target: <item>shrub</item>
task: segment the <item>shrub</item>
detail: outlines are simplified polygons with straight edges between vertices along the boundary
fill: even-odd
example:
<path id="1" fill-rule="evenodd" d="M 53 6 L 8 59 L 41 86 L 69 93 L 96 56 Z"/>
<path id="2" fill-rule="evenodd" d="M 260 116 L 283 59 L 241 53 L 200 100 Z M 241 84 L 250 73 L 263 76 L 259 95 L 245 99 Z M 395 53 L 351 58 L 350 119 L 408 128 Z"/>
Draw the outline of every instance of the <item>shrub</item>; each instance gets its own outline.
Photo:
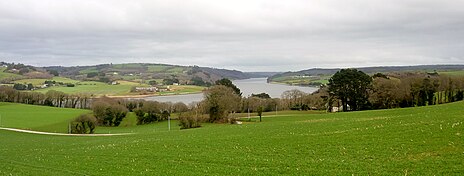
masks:
<path id="1" fill-rule="evenodd" d="M 27 89 L 27 85 L 21 84 L 15 83 L 17 84 L 14 84 L 13 88 L 17 90 L 26 90 Z"/>
<path id="2" fill-rule="evenodd" d="M 183 129 L 196 128 L 201 127 L 201 123 L 205 121 L 209 117 L 207 117 L 203 115 L 197 115 L 193 112 L 184 112 L 186 113 L 181 113 L 178 118 L 179 122 L 179 126 Z"/>
<path id="3" fill-rule="evenodd" d="M 158 102 L 146 101 L 148 102 L 144 102 L 142 107 L 141 108 L 137 108 L 133 110 L 137 117 L 137 123 L 138 125 L 151 123 L 156 122 L 162 120 L 166 120 L 169 115 L 170 115 L 168 111 L 163 111 L 161 110 L 162 106 L 163 105 Z"/>
<path id="4" fill-rule="evenodd" d="M 205 99 L 204 101 L 206 104 L 209 116 L 210 116 L 209 121 L 211 122 L 215 122 L 228 121 L 228 117 L 229 113 L 236 110 L 241 101 L 241 97 L 235 93 L 233 89 L 222 85 L 218 85 L 212 87 L 205 92 Z"/>
<path id="5" fill-rule="evenodd" d="M 160 118 L 159 117 L 156 113 L 149 113 L 145 112 L 142 108 L 138 108 L 133 110 L 137 117 L 137 125 L 139 125 L 151 123 L 156 121 Z"/>
<path id="6" fill-rule="evenodd" d="M 71 133 L 76 134 L 92 134 L 94 133 L 97 121 L 97 120 L 93 115 L 89 114 L 84 114 L 79 116 L 71 122 Z"/>
<path id="7" fill-rule="evenodd" d="M 97 120 L 100 125 L 109 126 L 119 126 L 122 121 L 126 116 L 128 111 L 127 108 L 122 105 L 106 100 L 110 102 L 105 102 L 105 100 L 101 101 L 97 101 L 93 103 L 92 108 L 94 114 L 97 119 Z"/>

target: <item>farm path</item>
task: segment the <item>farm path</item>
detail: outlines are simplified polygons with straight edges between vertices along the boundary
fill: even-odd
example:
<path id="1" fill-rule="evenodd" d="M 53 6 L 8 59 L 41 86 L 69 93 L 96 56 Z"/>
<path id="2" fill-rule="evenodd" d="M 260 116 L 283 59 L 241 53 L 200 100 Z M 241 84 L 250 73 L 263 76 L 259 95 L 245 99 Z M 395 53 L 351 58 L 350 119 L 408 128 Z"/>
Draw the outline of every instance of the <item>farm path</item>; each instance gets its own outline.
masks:
<path id="1" fill-rule="evenodd" d="M 107 134 L 74 134 L 58 133 L 44 132 L 28 130 L 21 129 L 9 128 L 0 127 L 0 130 L 5 130 L 19 132 L 35 134 L 51 135 L 62 136 L 113 136 L 130 135 L 135 133 L 125 133 Z"/>

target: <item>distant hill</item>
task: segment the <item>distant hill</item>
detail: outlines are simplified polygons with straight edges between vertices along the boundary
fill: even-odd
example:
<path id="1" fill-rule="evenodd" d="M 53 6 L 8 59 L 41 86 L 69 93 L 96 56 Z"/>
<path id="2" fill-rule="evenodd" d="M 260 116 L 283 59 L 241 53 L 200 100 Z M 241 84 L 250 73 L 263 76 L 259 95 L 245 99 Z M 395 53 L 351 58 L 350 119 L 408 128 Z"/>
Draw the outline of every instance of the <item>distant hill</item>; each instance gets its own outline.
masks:
<path id="1" fill-rule="evenodd" d="M 105 64 L 90 66 L 77 66 L 69 67 L 57 66 L 43 67 L 47 70 L 55 70 L 62 76 L 68 77 L 79 80 L 84 79 L 88 79 L 95 75 L 95 77 L 106 75 L 110 80 L 138 80 L 136 79 L 145 80 L 163 80 L 168 79 L 177 80 L 181 83 L 187 84 L 192 81 L 196 81 L 208 83 L 212 83 L 217 80 L 224 78 L 235 79 L 245 79 L 250 78 L 250 76 L 240 71 L 196 66 L 186 66 L 162 64 L 140 63 L 128 63 L 126 64 Z"/>
<path id="2" fill-rule="evenodd" d="M 389 66 L 367 67 L 360 67 L 355 69 L 357 69 L 364 72 L 369 74 L 373 73 L 384 72 L 394 72 L 417 71 L 422 71 L 426 72 L 439 71 L 449 71 L 464 70 L 464 65 L 421 65 L 417 66 Z M 304 70 L 293 72 L 287 72 L 274 75 L 271 77 L 293 76 L 305 76 L 303 75 L 309 76 L 326 75 L 330 75 L 334 74 L 342 68 L 325 69 L 319 68 L 313 68 L 311 69 Z"/>
<path id="3" fill-rule="evenodd" d="M 0 82 L 1 84 L 6 83 L 11 83 L 11 82 L 16 80 L 30 78 L 34 78 L 38 79 L 39 78 L 44 79 L 53 77 L 53 75 L 45 70 L 41 68 L 38 68 L 33 66 L 16 63 L 17 64 L 13 63 L 0 62 Z"/>
<path id="4" fill-rule="evenodd" d="M 214 83 L 215 81 L 223 78 L 234 79 L 245 79 L 253 77 L 253 74 L 244 73 L 240 71 L 196 66 L 186 66 L 162 64 L 140 63 L 112 64 L 104 64 L 88 66 L 72 66 L 68 67 L 60 66 L 35 67 L 29 65 L 0 62 L 0 80 L 4 83 L 8 83 L 15 80 L 30 78 L 50 78 L 54 76 L 60 76 L 78 80 L 86 80 L 108 82 L 115 80 L 144 81 L 154 80 L 158 81 L 169 80 L 185 84 L 192 84 L 192 83 L 205 85 Z"/>
<path id="5" fill-rule="evenodd" d="M 293 72 L 286 72 L 273 75 L 268 78 L 268 82 L 282 83 L 287 84 L 293 85 L 308 86 L 319 86 L 327 83 L 331 76 L 341 69 L 339 68 L 328 69 L 316 68 L 304 70 Z M 395 66 L 373 67 L 361 67 L 356 69 L 360 70 L 368 74 L 380 73 L 403 72 L 447 72 L 460 71 L 464 70 L 464 65 L 420 65 L 418 66 Z"/>
<path id="6" fill-rule="evenodd" d="M 246 73 L 249 77 L 254 78 L 270 77 L 277 74 L 281 73 L 283 72 L 245 72 L 245 75 Z"/>

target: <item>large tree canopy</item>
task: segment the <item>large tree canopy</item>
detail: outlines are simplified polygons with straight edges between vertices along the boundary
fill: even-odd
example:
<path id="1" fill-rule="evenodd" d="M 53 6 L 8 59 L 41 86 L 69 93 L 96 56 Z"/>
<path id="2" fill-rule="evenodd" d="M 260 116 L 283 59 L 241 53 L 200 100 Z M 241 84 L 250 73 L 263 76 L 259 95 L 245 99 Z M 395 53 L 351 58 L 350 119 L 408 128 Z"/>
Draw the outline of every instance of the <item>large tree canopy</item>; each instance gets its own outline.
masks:
<path id="1" fill-rule="evenodd" d="M 354 69 L 342 69 L 333 75 L 329 80 L 328 87 L 329 85 L 329 91 L 331 95 L 336 97 L 342 101 L 343 109 L 344 111 L 353 110 L 359 110 L 367 108 L 368 102 L 368 90 L 371 86 L 372 78 L 368 75 L 361 71 Z"/>
<path id="2" fill-rule="evenodd" d="M 216 85 L 218 86 L 214 86 L 209 89 L 204 93 L 206 105 L 209 112 L 210 120 L 212 122 L 223 120 L 227 120 L 228 114 L 238 108 L 240 103 L 241 97 L 235 93 L 233 89 L 232 88 L 221 85 Z"/>
<path id="3" fill-rule="evenodd" d="M 226 78 L 224 78 L 215 82 L 216 85 L 221 85 L 232 88 L 235 93 L 240 96 L 242 95 L 240 94 L 242 94 L 240 89 L 233 84 L 232 81 Z"/>

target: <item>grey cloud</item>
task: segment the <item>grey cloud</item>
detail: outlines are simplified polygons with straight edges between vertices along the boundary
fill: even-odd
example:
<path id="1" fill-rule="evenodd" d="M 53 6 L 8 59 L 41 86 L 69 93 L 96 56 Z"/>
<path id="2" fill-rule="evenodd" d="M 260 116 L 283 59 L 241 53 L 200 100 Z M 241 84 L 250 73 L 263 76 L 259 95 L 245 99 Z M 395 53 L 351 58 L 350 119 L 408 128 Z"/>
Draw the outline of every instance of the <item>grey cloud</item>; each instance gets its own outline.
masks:
<path id="1" fill-rule="evenodd" d="M 183 1 L 179 0 L 161 1 L 117 1 L 113 0 L 85 1 L 72 0 L 68 1 L 53 0 L 31 1 L 0 1 L 0 60 L 19 62 L 41 65 L 86 65 L 104 63 L 144 62 L 210 66 L 251 71 L 281 71 L 303 69 L 315 67 L 341 67 L 387 65 L 448 64 L 464 64 L 464 13 L 461 9 L 463 1 L 401 0 L 383 1 L 376 0 L 354 1 L 338 1 L 334 0 L 316 1 L 294 0 L 287 1 L 249 0 L 228 1 L 208 0 Z"/>

